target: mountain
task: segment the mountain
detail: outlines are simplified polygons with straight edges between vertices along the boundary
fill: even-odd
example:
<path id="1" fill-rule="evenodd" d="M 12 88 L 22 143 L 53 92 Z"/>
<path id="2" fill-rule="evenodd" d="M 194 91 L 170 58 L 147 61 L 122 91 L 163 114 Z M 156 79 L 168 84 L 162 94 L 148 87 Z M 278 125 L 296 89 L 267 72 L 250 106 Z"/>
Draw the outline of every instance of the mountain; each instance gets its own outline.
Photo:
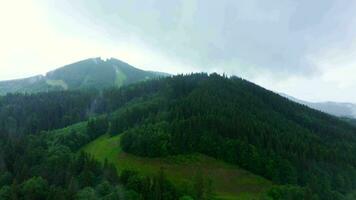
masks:
<path id="1" fill-rule="evenodd" d="M 330 114 L 336 116 L 341 117 L 352 118 L 356 118 L 356 104 L 349 103 L 333 102 L 310 102 L 298 99 L 293 97 L 286 94 L 281 93 L 281 95 L 293 101 L 307 106 L 314 109 Z"/>
<path id="2" fill-rule="evenodd" d="M 64 66 L 48 73 L 45 76 L 41 75 L 22 79 L 6 81 L 0 81 L 0 95 L 3 95 L 7 93 L 17 93 L 15 92 L 29 93 L 45 91 L 67 90 L 93 88 L 100 89 L 110 87 L 119 87 L 140 81 L 162 76 L 166 76 L 169 74 L 158 72 L 146 71 L 138 69 L 126 63 L 114 58 L 103 60 L 100 58 L 91 58 Z"/>
<path id="3" fill-rule="evenodd" d="M 115 152 L 124 152 L 119 159 L 130 157 L 151 170 L 153 166 L 146 166 L 145 161 L 154 162 L 155 166 L 165 158 L 172 158 L 178 165 L 174 172 L 182 171 L 179 158 L 186 159 L 186 155 L 199 154 L 237 166 L 272 182 L 276 187 L 267 192 L 268 199 L 313 199 L 340 200 L 356 189 L 356 127 L 338 118 L 299 104 L 241 78 L 200 73 L 196 74 L 173 76 L 146 81 L 104 91 L 100 93 L 95 91 L 58 91 L 28 95 L 17 94 L 0 97 L 0 133 L 10 136 L 20 132 L 20 135 L 36 134 L 40 137 L 28 137 L 28 145 L 18 142 L 12 145 L 4 141 L 4 151 L 16 147 L 21 149 L 3 153 L 6 169 L 18 177 L 18 184 L 28 177 L 37 176 L 45 177 L 48 183 L 67 188 L 74 183 L 70 178 L 62 180 L 62 176 L 51 173 L 62 162 L 67 160 L 65 152 L 77 153 L 89 143 L 91 153 L 103 155 L 108 158 L 113 158 L 104 163 L 117 163 Z M 154 194 L 155 185 L 137 186 L 152 183 L 159 178 L 147 179 L 132 175 L 139 172 L 121 173 L 125 174 L 122 184 L 141 195 Z M 198 178 L 198 182 L 192 185 L 184 183 L 162 188 L 182 187 L 176 191 L 183 191 L 196 199 L 211 194 L 202 178 Z M 89 187 L 96 188 L 96 172 L 83 171 L 75 180 L 80 183 L 79 188 Z M 71 129 L 66 126 L 82 121 L 79 129 Z M 82 172 L 81 167 L 69 166 L 65 169 L 79 169 L 74 172 Z M 62 128 L 59 134 L 53 134 L 52 129 Z M 164 177 L 163 167 L 155 171 Z M 10 137 L 10 141 L 16 142 L 15 137 Z M 103 139 L 110 145 L 102 145 Z M 228 176 L 243 177 L 238 174 Z M 22 168 L 27 161 L 26 170 Z M 178 198 L 160 198 L 164 199 L 180 199 Z M 48 156 L 54 157 L 47 161 Z M 43 155 L 38 152 L 45 151 Z"/>

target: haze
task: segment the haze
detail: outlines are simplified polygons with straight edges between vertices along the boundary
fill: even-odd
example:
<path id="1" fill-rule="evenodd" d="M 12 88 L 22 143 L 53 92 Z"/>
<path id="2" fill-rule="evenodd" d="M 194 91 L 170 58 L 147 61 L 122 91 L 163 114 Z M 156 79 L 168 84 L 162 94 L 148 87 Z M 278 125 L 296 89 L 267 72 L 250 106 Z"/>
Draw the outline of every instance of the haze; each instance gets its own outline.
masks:
<path id="1" fill-rule="evenodd" d="M 356 18 L 354 14 L 356 3 L 352 1 L 318 0 L 310 1 L 277 0 L 265 1 L 261 0 L 215 1 L 192 0 L 174 1 L 155 0 L 145 1 L 116 1 L 112 0 L 92 1 L 79 0 L 75 1 L 40 1 L 10 1 L 1 1 L 0 12 L 1 31 L 0 36 L 0 80 L 20 78 L 43 73 L 72 62 L 91 57 L 115 57 L 143 69 L 175 73 L 185 73 L 202 71 L 223 73 L 240 76 L 277 92 L 282 92 L 304 100 L 315 101 L 323 101 L 330 100 L 337 101 L 356 102 Z"/>

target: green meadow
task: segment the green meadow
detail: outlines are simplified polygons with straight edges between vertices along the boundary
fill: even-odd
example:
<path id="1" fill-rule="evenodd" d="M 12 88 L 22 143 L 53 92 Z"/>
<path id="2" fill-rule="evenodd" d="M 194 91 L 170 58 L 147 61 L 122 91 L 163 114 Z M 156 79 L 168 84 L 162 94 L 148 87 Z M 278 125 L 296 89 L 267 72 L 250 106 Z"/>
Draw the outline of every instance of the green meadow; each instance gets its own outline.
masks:
<path id="1" fill-rule="evenodd" d="M 272 186 L 271 182 L 259 176 L 257 176 L 234 165 L 229 164 L 201 154 L 171 156 L 163 158 L 146 158 L 137 156 L 123 152 L 120 147 L 120 135 L 114 136 L 112 137 L 106 134 L 86 145 L 82 150 L 93 155 L 97 159 L 102 162 L 106 159 L 115 165 L 119 171 L 126 169 L 134 170 L 144 174 L 151 175 L 156 174 L 159 169 L 163 168 L 168 178 L 179 187 L 185 184 L 191 184 L 193 178 L 197 173 L 201 173 L 212 182 L 213 189 L 216 195 L 217 199 L 231 200 L 234 199 L 258 199 L 260 195 Z"/>

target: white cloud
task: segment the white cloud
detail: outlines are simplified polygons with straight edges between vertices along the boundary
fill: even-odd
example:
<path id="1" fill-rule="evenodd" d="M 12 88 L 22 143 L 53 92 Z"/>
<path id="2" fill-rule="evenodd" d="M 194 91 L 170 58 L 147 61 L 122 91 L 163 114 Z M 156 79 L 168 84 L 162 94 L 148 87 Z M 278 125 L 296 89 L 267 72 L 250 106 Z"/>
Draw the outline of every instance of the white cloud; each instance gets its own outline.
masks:
<path id="1" fill-rule="evenodd" d="M 338 3 L 332 0 L 322 1 L 316 1 L 311 4 L 308 0 L 295 1 L 273 0 L 268 2 L 252 0 L 208 2 L 196 0 L 174 2 L 168 1 L 116 1 L 112 0 L 94 1 L 78 0 L 74 1 L 66 0 L 57 1 L 53 0 L 0 0 L 0 22 L 1 26 L 0 39 L 0 80 L 24 77 L 39 74 L 78 60 L 98 56 L 119 58 L 140 68 L 175 73 L 183 73 L 201 71 L 226 73 L 241 76 L 273 90 L 287 93 L 306 100 L 325 100 L 356 101 L 356 95 L 352 91 L 356 91 L 356 42 L 354 38 L 356 21 L 354 13 L 355 4 Z"/>
<path id="2" fill-rule="evenodd" d="M 50 9 L 39 1 L 20 1 L 16 0 L 3 2 L 0 8 L 0 22 L 1 26 L 0 49 L 0 80 L 4 80 L 25 77 L 44 73 L 55 68 L 83 59 L 100 56 L 105 57 L 116 57 L 137 66 L 145 69 L 167 71 L 175 73 L 182 72 L 187 69 L 177 62 L 171 62 L 155 52 L 144 46 L 145 44 L 136 37 L 131 36 L 120 39 L 114 39 L 105 34 L 105 30 L 100 30 L 100 26 L 96 26 L 85 24 L 78 24 L 75 17 L 76 16 L 64 15 L 62 21 L 56 21 L 54 17 L 50 16 L 50 12 L 57 12 L 57 10 Z"/>

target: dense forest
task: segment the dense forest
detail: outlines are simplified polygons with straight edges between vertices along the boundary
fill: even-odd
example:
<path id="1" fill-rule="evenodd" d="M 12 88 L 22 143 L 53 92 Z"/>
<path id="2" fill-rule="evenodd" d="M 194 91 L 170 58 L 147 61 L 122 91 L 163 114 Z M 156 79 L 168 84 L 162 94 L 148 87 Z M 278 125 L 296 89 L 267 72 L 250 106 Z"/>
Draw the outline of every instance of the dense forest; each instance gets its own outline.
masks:
<path id="1" fill-rule="evenodd" d="M 95 104 L 95 98 L 96 94 L 94 91 L 88 92 L 82 91 L 64 92 L 57 92 L 53 91 L 53 92 L 34 94 L 9 94 L 0 98 L 0 130 L 2 133 L 17 134 L 34 134 L 44 130 L 49 130 L 64 127 L 77 122 L 85 120 L 89 116 L 92 111 L 92 104 Z"/>
<path id="2" fill-rule="evenodd" d="M 42 132 L 41 134 L 24 136 L 1 135 L 0 146 L 0 199 L 5 200 L 21 199 L 36 200 L 56 199 L 61 200 L 73 199 L 80 200 L 110 200 L 131 199 L 135 200 L 144 199 L 179 199 L 179 197 L 190 197 L 184 194 L 196 195 L 200 194 L 193 188 L 187 192 L 178 190 L 166 178 L 163 170 L 159 171 L 155 176 L 144 176 L 139 174 L 134 171 L 122 171 L 119 176 L 115 166 L 106 161 L 102 164 L 95 160 L 89 155 L 82 152 L 73 151 L 70 144 L 62 140 L 60 144 L 52 141 L 59 139 L 48 135 Z M 92 122 L 87 124 L 87 131 L 92 130 Z"/>
<path id="3" fill-rule="evenodd" d="M 138 155 L 151 157 L 196 152 L 200 152 L 238 165 L 280 184 L 296 184 L 304 187 L 310 193 L 321 199 L 341 199 L 343 195 L 352 190 L 356 185 L 355 156 L 355 137 L 356 128 L 334 117 L 308 108 L 290 101 L 249 82 L 235 77 L 229 78 L 216 75 L 196 74 L 189 76 L 179 76 L 164 80 L 165 89 L 160 89 L 156 96 L 130 106 L 120 113 L 111 125 L 114 129 L 113 134 L 124 132 L 122 143 L 124 150 Z"/>
<path id="4" fill-rule="evenodd" d="M 90 90 L 40 93 L 36 94 L 10 94 L 0 98 L 1 161 L 0 166 L 1 175 L 0 180 L 1 187 L 0 196 L 6 199 L 57 199 L 98 199 L 121 199 L 123 194 L 128 199 L 210 199 L 209 191 L 199 191 L 203 182 L 197 177 L 197 186 L 187 191 L 181 191 L 165 179 L 163 170 L 151 177 L 144 177 L 134 172 L 121 172 L 116 176 L 116 171 L 109 161 L 103 165 L 94 160 L 88 155 L 76 152 L 86 143 L 107 132 L 113 135 L 122 134 L 121 146 L 126 152 L 145 157 L 160 157 L 179 154 L 202 153 L 239 166 L 272 181 L 279 186 L 266 193 L 265 199 L 342 199 L 356 188 L 356 127 L 347 122 L 291 101 L 281 96 L 240 78 L 202 73 L 198 74 L 181 75 L 150 80 L 119 88 L 107 89 L 103 91 Z M 86 133 L 72 133 L 69 138 L 60 138 L 52 136 L 50 130 L 61 128 L 80 121 L 86 121 Z"/>

